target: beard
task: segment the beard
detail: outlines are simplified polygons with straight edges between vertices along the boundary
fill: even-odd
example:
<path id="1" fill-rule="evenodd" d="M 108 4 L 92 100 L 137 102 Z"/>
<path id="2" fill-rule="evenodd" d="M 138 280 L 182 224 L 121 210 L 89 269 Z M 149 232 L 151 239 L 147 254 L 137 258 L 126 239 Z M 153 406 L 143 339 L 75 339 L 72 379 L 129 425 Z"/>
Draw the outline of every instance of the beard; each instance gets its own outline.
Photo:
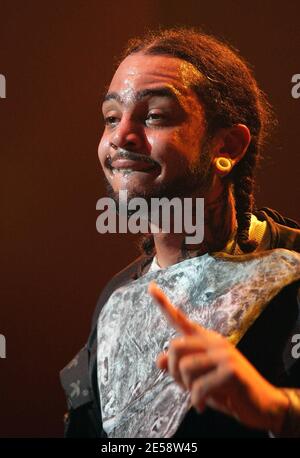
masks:
<path id="1" fill-rule="evenodd" d="M 127 198 L 127 202 L 129 203 L 131 199 L 138 197 L 145 199 L 149 206 L 152 198 L 157 198 L 159 199 L 164 197 L 169 199 L 189 197 L 193 195 L 197 195 L 197 197 L 203 197 L 209 190 L 211 186 L 213 178 L 213 173 L 211 156 L 210 152 L 209 143 L 205 142 L 201 149 L 199 156 L 199 160 L 188 168 L 184 174 L 177 177 L 169 183 L 163 183 L 159 185 L 149 193 L 143 192 L 129 192 Z M 114 191 L 110 183 L 106 180 L 106 185 L 107 195 L 115 201 L 116 205 L 117 213 L 119 212 L 119 193 Z M 131 216 L 129 212 L 127 216 Z"/>

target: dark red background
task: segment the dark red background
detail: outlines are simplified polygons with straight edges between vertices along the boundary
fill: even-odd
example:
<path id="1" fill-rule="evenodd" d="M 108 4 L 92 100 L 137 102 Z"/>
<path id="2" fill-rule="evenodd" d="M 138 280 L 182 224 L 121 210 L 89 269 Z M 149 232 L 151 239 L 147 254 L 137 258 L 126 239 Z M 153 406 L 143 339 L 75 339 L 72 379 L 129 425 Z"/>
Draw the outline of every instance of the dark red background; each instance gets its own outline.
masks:
<path id="1" fill-rule="evenodd" d="M 112 74 L 112 64 L 128 38 L 141 33 L 148 27 L 180 25 L 199 25 L 234 44 L 253 65 L 258 81 L 269 96 L 279 119 L 279 128 L 265 152 L 266 159 L 259 174 L 258 204 L 273 207 L 295 219 L 300 217 L 298 202 L 300 150 L 299 126 L 300 100 L 291 97 L 291 76 L 300 72 L 299 50 L 300 38 L 298 1 L 289 1 L 277 6 L 271 1 L 244 2 L 232 1 L 194 1 L 174 2 L 157 0 L 97 1 L 70 1 L 0 0 L 0 72 L 7 77 L 7 99 L 0 99 L 1 203 L 1 288 L 0 331 L 7 339 L 7 359 L 0 359 L 0 436 L 16 437 L 20 436 L 45 437 L 62 436 L 62 419 L 66 404 L 58 378 L 58 372 L 84 343 L 88 333 L 92 311 L 101 289 L 111 276 L 137 255 L 134 239 L 129 236 L 100 236 L 96 231 L 96 200 L 106 192 L 97 158 L 97 145 L 102 129 L 100 110 L 101 95 Z"/>

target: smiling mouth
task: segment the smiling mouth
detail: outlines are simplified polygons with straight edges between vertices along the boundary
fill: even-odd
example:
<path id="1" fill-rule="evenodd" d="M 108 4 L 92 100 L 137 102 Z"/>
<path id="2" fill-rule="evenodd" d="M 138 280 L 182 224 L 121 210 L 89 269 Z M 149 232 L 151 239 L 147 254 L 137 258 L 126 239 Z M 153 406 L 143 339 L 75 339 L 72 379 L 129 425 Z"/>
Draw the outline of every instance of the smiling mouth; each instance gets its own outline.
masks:
<path id="1" fill-rule="evenodd" d="M 154 164 L 147 161 L 137 160 L 139 161 L 128 159 L 118 159 L 111 162 L 108 166 L 112 175 L 120 174 L 127 175 L 133 173 L 151 173 L 160 170 L 159 164 Z"/>

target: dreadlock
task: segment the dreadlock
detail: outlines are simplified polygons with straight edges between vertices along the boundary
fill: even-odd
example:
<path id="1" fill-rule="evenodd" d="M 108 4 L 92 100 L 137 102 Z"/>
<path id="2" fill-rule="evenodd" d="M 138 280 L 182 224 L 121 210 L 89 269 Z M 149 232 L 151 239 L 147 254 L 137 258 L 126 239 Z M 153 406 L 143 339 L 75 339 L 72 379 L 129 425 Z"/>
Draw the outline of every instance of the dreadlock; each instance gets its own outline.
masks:
<path id="1" fill-rule="evenodd" d="M 243 252 L 252 252 L 256 247 L 255 241 L 249 240 L 249 232 L 251 216 L 254 206 L 254 174 L 261 151 L 262 146 L 271 126 L 275 123 L 271 108 L 264 94 L 257 84 L 249 65 L 232 46 L 211 36 L 193 28 L 180 28 L 150 31 L 143 37 L 130 40 L 122 58 L 141 51 L 146 55 L 165 55 L 179 58 L 192 64 L 202 75 L 198 82 L 192 84 L 192 88 L 196 93 L 205 110 L 208 138 L 212 138 L 218 129 L 230 127 L 239 123 L 247 125 L 251 134 L 251 141 L 245 155 L 226 178 L 234 193 L 237 225 L 237 242 Z M 147 255 L 152 256 L 154 249 L 153 236 L 145 236 L 142 243 L 142 248 Z"/>

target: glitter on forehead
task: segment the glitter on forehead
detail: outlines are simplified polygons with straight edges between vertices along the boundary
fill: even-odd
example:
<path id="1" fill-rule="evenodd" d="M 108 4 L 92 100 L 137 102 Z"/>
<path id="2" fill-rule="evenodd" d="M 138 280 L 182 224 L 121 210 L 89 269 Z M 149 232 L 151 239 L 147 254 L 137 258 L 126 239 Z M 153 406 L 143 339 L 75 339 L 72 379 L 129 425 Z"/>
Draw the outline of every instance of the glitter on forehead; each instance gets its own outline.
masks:
<path id="1" fill-rule="evenodd" d="M 128 78 L 124 80 L 124 86 L 120 92 L 119 93 L 120 96 L 124 104 L 127 105 L 135 102 L 135 93 L 134 84 L 134 80 L 129 78 Z M 132 72 L 133 77 L 135 73 L 136 72 Z"/>
<path id="2" fill-rule="evenodd" d="M 112 80 L 109 91 L 118 93 L 124 104 L 130 104 L 135 102 L 135 95 L 138 90 L 146 87 L 151 88 L 157 84 L 168 87 L 175 94 L 178 99 L 182 95 L 181 100 L 188 95 L 192 96 L 191 91 L 191 86 L 198 84 L 204 77 L 191 63 L 183 61 L 177 58 L 164 56 L 159 56 L 131 55 L 124 59 L 118 68 Z M 143 61 L 139 61 L 142 57 Z"/>

